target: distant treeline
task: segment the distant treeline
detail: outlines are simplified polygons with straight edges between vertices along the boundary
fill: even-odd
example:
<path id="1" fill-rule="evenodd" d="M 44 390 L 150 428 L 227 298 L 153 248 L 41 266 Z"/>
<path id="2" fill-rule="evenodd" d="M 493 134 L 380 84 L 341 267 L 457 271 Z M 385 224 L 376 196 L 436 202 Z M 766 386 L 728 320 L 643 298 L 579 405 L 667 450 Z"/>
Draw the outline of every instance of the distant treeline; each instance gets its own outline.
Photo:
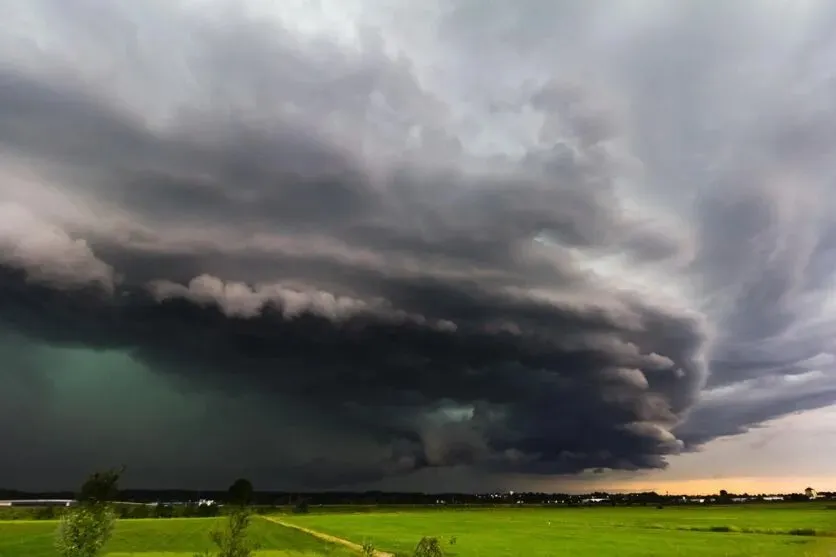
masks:
<path id="1" fill-rule="evenodd" d="M 742 504 L 734 501 L 717 499 L 698 503 L 684 500 L 680 497 L 660 496 L 654 497 L 626 497 L 594 502 L 582 499 L 574 500 L 574 496 L 564 503 L 532 502 L 520 504 L 499 501 L 481 502 L 436 503 L 435 500 L 427 503 L 359 503 L 337 504 L 309 503 L 307 499 L 297 498 L 293 504 L 254 505 L 251 511 L 257 514 L 296 513 L 303 507 L 305 513 L 339 513 L 396 512 L 411 509 L 429 510 L 433 509 L 450 511 L 501 508 L 581 508 L 593 506 L 609 506 L 624 507 L 647 506 L 659 508 L 692 505 L 706 506 Z M 223 516 L 226 510 L 223 504 L 198 504 L 194 502 L 171 502 L 167 503 L 115 503 L 113 507 L 118 518 L 129 519 L 193 518 Z M 57 520 L 68 508 L 62 506 L 15 506 L 0 508 L 0 520 Z M 755 498 L 748 499 L 746 503 L 775 505 L 801 503 L 812 503 L 806 496 L 790 497 L 783 501 L 766 501 Z M 827 494 L 816 502 L 828 509 L 836 510 L 836 505 L 827 503 L 836 500 L 836 494 Z"/>
<path id="2" fill-rule="evenodd" d="M 524 493 L 467 494 L 455 493 L 439 493 L 435 494 L 368 491 L 364 492 L 315 492 L 311 493 L 253 492 L 253 505 L 277 507 L 295 505 L 302 500 L 311 506 L 326 505 L 463 505 L 550 504 L 568 505 L 598 503 L 617 505 L 654 504 L 672 505 L 686 503 L 730 503 L 743 498 L 748 501 L 769 500 L 767 495 L 725 493 L 699 496 L 688 496 L 664 494 L 653 492 L 631 493 L 612 493 L 598 492 L 580 495 L 574 494 L 528 492 Z M 128 490 L 119 491 L 119 500 L 129 502 L 179 504 L 204 500 L 224 504 L 228 495 L 227 491 L 165 490 Z M 0 489 L 0 500 L 51 499 L 75 499 L 75 493 L 68 492 L 29 493 Z M 803 494 L 783 494 L 784 501 L 803 501 L 809 499 Z M 824 499 L 836 499 L 836 493 L 821 492 L 817 496 Z"/>
<path id="3" fill-rule="evenodd" d="M 191 503 L 183 504 L 134 504 L 114 503 L 113 508 L 117 517 L 123 519 L 176 518 L 204 518 L 225 515 L 225 507 L 216 504 L 200 505 Z M 0 507 L 0 520 L 57 520 L 66 511 L 68 507 L 51 505 L 52 506 L 26 506 Z M 277 508 L 270 506 L 258 506 L 251 509 L 257 514 L 277 513 Z"/>

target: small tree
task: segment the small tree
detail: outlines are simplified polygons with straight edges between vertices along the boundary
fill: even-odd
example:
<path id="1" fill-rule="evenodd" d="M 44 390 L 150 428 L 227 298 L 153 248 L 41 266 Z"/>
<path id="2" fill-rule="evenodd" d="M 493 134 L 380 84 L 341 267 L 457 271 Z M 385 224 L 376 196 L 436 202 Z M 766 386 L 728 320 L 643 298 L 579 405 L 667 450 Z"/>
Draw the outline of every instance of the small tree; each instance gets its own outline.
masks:
<path id="1" fill-rule="evenodd" d="M 94 557 L 98 555 L 104 545 L 111 537 L 115 516 L 110 508 L 93 508 L 80 504 L 63 515 L 58 531 L 56 542 L 56 548 L 62 557 Z"/>
<path id="2" fill-rule="evenodd" d="M 253 490 L 252 485 L 247 479 L 237 479 L 228 490 L 228 500 L 231 505 L 225 528 L 211 532 L 210 538 L 217 548 L 217 557 L 253 557 L 259 546 L 248 539 L 248 530 L 251 520 L 252 512 L 249 506 L 253 499 Z M 207 551 L 202 554 L 197 553 L 195 557 L 208 557 L 211 553 Z"/>
<path id="3" fill-rule="evenodd" d="M 248 539 L 247 532 L 251 519 L 251 511 L 244 506 L 237 506 L 229 513 L 225 529 L 216 530 L 210 533 L 210 538 L 217 548 L 217 557 L 254 557 L 255 551 L 260 548 L 258 544 L 252 542 Z M 201 554 L 196 554 L 195 557 L 210 557 L 210 552 L 206 551 Z"/>
<path id="4" fill-rule="evenodd" d="M 63 514 L 56 535 L 55 547 L 62 557 L 94 557 L 99 554 L 111 535 L 115 520 L 115 514 L 110 503 L 118 493 L 118 481 L 125 468 L 94 473 L 84 482 L 77 497 L 78 503 Z"/>

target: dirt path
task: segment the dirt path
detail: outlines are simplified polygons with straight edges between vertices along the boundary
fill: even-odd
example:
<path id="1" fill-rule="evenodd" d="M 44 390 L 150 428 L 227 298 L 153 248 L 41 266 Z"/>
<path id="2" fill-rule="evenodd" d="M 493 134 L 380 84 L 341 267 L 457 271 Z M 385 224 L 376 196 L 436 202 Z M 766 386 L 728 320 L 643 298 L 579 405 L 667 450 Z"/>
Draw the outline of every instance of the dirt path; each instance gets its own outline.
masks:
<path id="1" fill-rule="evenodd" d="M 318 538 L 332 543 L 339 544 L 361 553 L 363 549 L 361 545 L 335 536 L 320 532 L 287 522 L 275 517 L 260 515 L 258 516 L 263 519 L 285 527 L 295 529 L 301 531 Z M 375 557 L 394 557 L 394 554 L 387 552 L 375 550 Z"/>

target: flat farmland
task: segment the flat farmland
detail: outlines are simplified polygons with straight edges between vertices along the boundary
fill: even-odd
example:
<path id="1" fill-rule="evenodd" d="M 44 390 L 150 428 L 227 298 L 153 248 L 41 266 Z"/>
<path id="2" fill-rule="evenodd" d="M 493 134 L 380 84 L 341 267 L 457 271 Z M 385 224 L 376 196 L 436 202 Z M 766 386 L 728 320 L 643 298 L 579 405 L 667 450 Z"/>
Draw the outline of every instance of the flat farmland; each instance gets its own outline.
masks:
<path id="1" fill-rule="evenodd" d="M 399 512 L 319 513 L 301 516 L 285 515 L 275 517 L 283 521 L 359 543 L 369 539 L 379 549 L 396 553 L 410 554 L 421 536 L 439 537 L 449 557 L 524 556 L 528 557 L 583 556 L 663 557 L 672 556 L 716 557 L 829 556 L 836 548 L 836 511 L 813 505 L 783 506 L 753 506 L 697 508 L 602 508 L 439 510 L 407 510 Z M 456 538 L 456 544 L 449 544 L 452 537 Z"/>
<path id="2" fill-rule="evenodd" d="M 314 508 L 309 515 L 278 514 L 268 517 L 253 517 L 250 537 L 261 546 L 258 557 L 348 557 L 359 553 L 282 525 L 275 520 L 357 543 L 371 541 L 380 550 L 409 556 L 422 535 L 439 538 L 448 557 L 545 557 L 574 556 L 666 557 L 670 556 L 725 557 L 836 557 L 836 511 L 808 504 L 691 508 L 684 507 L 576 508 L 416 509 Z M 110 557 L 191 557 L 197 552 L 213 548 L 208 533 L 225 519 L 162 519 L 120 520 L 102 555 Z M 58 521 L 0 521 L 0 557 L 55 557 L 54 536 Z"/>
<path id="3" fill-rule="evenodd" d="M 209 532 L 215 527 L 223 524 L 223 519 L 161 519 L 121 520 L 117 521 L 113 536 L 102 554 L 109 557 L 193 557 L 194 553 L 214 548 L 209 539 Z M 324 542 L 307 534 L 254 517 L 250 529 L 252 539 L 261 545 L 260 557 L 346 557 L 356 555 L 344 547 Z M 0 523 L 0 557 L 57 557 L 54 547 L 54 539 L 58 521 L 10 521 Z"/>

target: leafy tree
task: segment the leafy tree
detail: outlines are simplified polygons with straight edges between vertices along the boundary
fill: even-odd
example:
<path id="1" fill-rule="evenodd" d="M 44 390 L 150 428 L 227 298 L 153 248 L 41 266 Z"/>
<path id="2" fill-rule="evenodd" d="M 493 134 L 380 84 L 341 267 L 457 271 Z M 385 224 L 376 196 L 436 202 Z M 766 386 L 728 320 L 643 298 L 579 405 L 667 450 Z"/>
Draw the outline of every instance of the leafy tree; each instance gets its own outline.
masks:
<path id="1" fill-rule="evenodd" d="M 106 504 L 117 498 L 118 494 L 118 482 L 121 476 L 124 472 L 124 467 L 117 469 L 113 469 L 102 472 L 96 472 L 87 478 L 80 490 L 77 496 L 77 500 L 83 504 Z"/>
<path id="2" fill-rule="evenodd" d="M 111 536 L 115 520 L 115 513 L 110 503 L 118 495 L 118 481 L 124 469 L 93 473 L 84 483 L 79 491 L 77 504 L 67 510 L 63 515 L 56 534 L 56 548 L 62 557 L 94 557 L 100 553 L 102 548 Z"/>
<path id="3" fill-rule="evenodd" d="M 227 498 L 229 503 L 239 506 L 246 506 L 251 504 L 253 500 L 253 487 L 250 481 L 244 478 L 238 478 L 228 489 L 228 494 Z"/>

